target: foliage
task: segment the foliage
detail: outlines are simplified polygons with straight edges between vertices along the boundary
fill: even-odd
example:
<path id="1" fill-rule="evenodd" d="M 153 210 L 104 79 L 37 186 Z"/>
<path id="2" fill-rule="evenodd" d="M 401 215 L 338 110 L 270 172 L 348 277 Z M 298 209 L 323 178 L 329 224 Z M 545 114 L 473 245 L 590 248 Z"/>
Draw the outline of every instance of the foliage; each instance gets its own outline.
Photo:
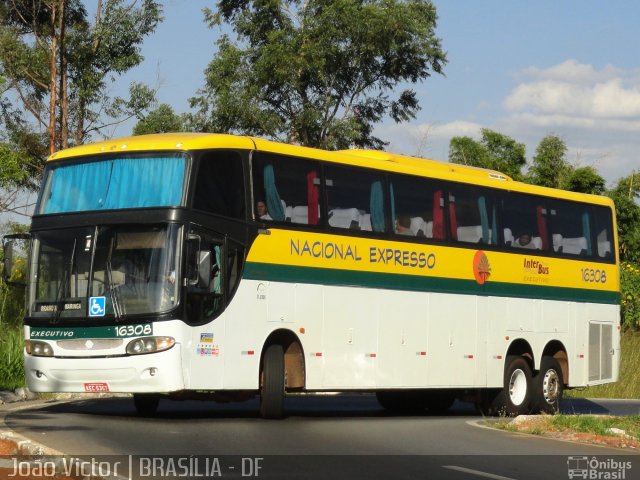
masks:
<path id="1" fill-rule="evenodd" d="M 600 385 L 578 390 L 570 390 L 564 393 L 567 396 L 573 397 L 594 398 L 629 398 L 636 399 L 640 398 L 640 333 L 632 329 L 628 329 L 622 332 L 621 339 L 621 345 L 620 372 L 618 381 L 615 383 Z"/>
<path id="2" fill-rule="evenodd" d="M 329 2 L 322 0 L 275 0 L 268 2 L 245 0 L 218 0 L 216 12 L 205 10 L 206 18 L 211 26 L 230 24 L 237 36 L 236 43 L 224 34 L 217 43 L 218 51 L 206 70 L 205 86 L 190 103 L 197 111 L 188 117 L 188 129 L 204 131 L 233 132 L 259 135 L 315 147 L 335 149 L 353 146 L 380 148 L 386 144 L 372 134 L 373 127 L 388 115 L 397 123 L 414 118 L 419 106 L 415 92 L 407 88 L 393 98 L 390 93 L 398 87 L 423 81 L 433 72 L 441 73 L 447 58 L 435 33 L 437 14 L 430 0 L 372 0 L 365 2 L 354 0 L 337 0 Z"/>
<path id="3" fill-rule="evenodd" d="M 638 329 L 640 328 L 640 265 L 627 262 L 623 262 L 620 269 L 621 285 L 621 315 L 623 327 Z"/>
<path id="4" fill-rule="evenodd" d="M 526 163 L 525 145 L 516 141 L 508 136 L 489 129 L 481 129 L 481 141 L 476 141 L 469 137 L 453 137 L 450 143 L 449 162 L 497 170 L 517 180 L 523 179 L 521 171 Z"/>
<path id="5" fill-rule="evenodd" d="M 137 123 L 133 130 L 133 135 L 140 135 L 157 133 L 178 132 L 183 131 L 182 118 L 174 112 L 171 106 L 162 103 L 158 108 L 150 112 Z"/>
<path id="6" fill-rule="evenodd" d="M 571 172 L 561 188 L 571 191 L 599 195 L 603 194 L 605 191 L 605 182 L 604 178 L 600 176 L 594 168 L 590 166 L 580 167 L 572 168 Z"/>
<path id="7" fill-rule="evenodd" d="M 161 8 L 156 0 L 98 0 L 96 18 L 91 23 L 82 0 L 0 0 L 0 69 L 3 79 L 3 99 L 0 103 L 0 117 L 4 125 L 4 141 L 6 146 L 0 154 L 0 166 L 11 166 L 12 159 L 17 157 L 23 170 L 27 172 L 27 188 L 36 186 L 47 154 L 74 144 L 81 144 L 93 134 L 144 112 L 153 103 L 153 92 L 149 87 L 133 84 L 128 98 L 110 98 L 107 91 L 111 82 L 143 61 L 140 46 L 145 37 L 154 31 L 161 18 Z M 17 178 L 15 184 L 25 184 L 25 178 Z"/>
<path id="8" fill-rule="evenodd" d="M 544 137 L 537 146 L 535 154 L 526 176 L 526 181 L 533 184 L 543 186 L 554 188 L 563 188 L 567 181 L 572 171 L 572 167 L 566 159 L 567 147 L 565 141 L 556 135 L 551 134 Z"/>
<path id="9" fill-rule="evenodd" d="M 24 339 L 24 334 L 22 328 L 18 327 L 12 327 L 2 324 L 0 327 L 0 390 L 13 390 L 17 388 L 26 386 L 23 363 Z"/>
<path id="10" fill-rule="evenodd" d="M 615 186 L 605 193 L 613 199 L 615 204 L 618 229 L 618 241 L 621 260 L 633 262 L 640 262 L 640 207 L 637 202 L 640 197 L 640 176 L 637 172 L 633 172 L 629 176 L 619 179 Z"/>

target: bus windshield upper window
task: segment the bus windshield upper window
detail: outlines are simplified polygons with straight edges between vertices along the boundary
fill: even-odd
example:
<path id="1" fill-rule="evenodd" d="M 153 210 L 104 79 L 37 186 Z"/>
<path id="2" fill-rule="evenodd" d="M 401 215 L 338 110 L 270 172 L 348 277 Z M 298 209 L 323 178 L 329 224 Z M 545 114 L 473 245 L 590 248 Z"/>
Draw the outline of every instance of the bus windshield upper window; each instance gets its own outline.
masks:
<path id="1" fill-rule="evenodd" d="M 100 210 L 169 206 L 178 206 L 182 204 L 186 161 L 183 155 L 163 155 L 161 156 L 141 156 L 121 158 L 115 158 L 56 166 L 49 168 L 46 174 L 44 188 L 37 211 L 38 214 L 48 214 Z"/>

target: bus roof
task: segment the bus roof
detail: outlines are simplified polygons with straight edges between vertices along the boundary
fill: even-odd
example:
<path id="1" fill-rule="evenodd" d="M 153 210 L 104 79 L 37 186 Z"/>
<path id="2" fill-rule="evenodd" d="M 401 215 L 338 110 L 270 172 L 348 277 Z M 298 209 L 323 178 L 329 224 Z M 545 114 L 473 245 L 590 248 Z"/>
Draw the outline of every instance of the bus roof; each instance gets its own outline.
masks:
<path id="1" fill-rule="evenodd" d="M 223 134 L 197 133 L 167 133 L 126 137 L 88 144 L 59 151 L 49 156 L 48 161 L 52 161 L 94 155 L 149 151 L 187 151 L 217 148 L 253 150 L 310 158 L 332 162 L 460 182 L 501 189 L 598 204 L 613 207 L 613 201 L 607 197 L 579 193 L 542 187 L 519 182 L 498 171 L 381 151 L 355 149 L 335 151 L 329 151 L 276 142 L 254 137 Z"/>

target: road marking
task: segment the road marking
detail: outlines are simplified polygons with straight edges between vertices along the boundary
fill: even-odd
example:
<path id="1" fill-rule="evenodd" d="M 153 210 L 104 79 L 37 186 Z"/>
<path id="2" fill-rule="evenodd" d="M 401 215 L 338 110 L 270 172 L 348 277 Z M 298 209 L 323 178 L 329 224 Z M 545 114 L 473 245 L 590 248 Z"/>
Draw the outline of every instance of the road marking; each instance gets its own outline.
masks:
<path id="1" fill-rule="evenodd" d="M 444 465 L 441 467 L 448 469 L 479 476 L 496 480 L 515 480 L 515 479 L 490 473 L 477 470 L 470 469 L 463 467 L 452 465 Z"/>

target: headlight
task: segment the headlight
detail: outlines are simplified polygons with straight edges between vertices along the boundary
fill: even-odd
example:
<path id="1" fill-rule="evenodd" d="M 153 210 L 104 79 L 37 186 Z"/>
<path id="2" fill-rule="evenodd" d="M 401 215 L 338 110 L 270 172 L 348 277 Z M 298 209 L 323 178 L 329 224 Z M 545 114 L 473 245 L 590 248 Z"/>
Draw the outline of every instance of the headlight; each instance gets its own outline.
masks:
<path id="1" fill-rule="evenodd" d="M 175 343 L 175 339 L 171 337 L 150 336 L 136 339 L 128 343 L 126 349 L 127 354 L 132 355 L 137 355 L 158 352 L 170 349 Z"/>
<path id="2" fill-rule="evenodd" d="M 42 341 L 32 340 L 25 340 L 25 345 L 26 353 L 30 355 L 36 356 L 49 357 L 53 356 L 53 350 L 51 346 L 47 343 Z"/>

